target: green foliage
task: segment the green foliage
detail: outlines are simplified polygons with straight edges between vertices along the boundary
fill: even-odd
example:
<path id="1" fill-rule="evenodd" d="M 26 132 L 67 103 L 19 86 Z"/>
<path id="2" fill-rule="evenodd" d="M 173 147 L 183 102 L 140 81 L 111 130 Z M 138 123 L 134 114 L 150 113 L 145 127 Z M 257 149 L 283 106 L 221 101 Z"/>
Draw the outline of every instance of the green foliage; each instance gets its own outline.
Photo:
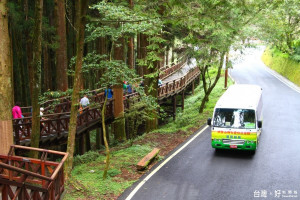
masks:
<path id="1" fill-rule="evenodd" d="M 126 6 L 121 5 L 117 3 L 113 3 L 104 1 L 96 4 L 90 7 L 93 10 L 98 10 L 97 18 L 92 18 L 87 26 L 87 30 L 89 34 L 86 41 L 92 41 L 100 37 L 110 36 L 114 42 L 119 38 L 125 35 L 135 35 L 139 32 L 148 32 L 158 31 L 160 26 L 159 20 L 154 18 L 149 18 L 148 13 L 143 12 L 137 9 L 133 10 Z"/>
<path id="2" fill-rule="evenodd" d="M 298 62 L 299 64 L 300 62 L 300 39 L 296 40 L 294 40 L 293 43 L 293 51 L 294 51 L 291 57 L 291 59 L 292 59 Z"/>
<path id="3" fill-rule="evenodd" d="M 91 9 L 96 11 L 97 13 L 94 18 L 92 18 L 87 26 L 88 35 L 85 41 L 89 42 L 101 37 L 109 37 L 112 41 L 112 47 L 119 38 L 123 37 L 136 36 L 139 32 L 147 35 L 149 44 L 147 46 L 147 53 L 145 58 L 137 59 L 139 66 L 147 66 L 148 69 L 155 69 L 159 61 L 161 61 L 161 54 L 164 50 L 164 46 L 160 45 L 166 41 L 162 36 L 163 21 L 162 21 L 157 14 L 158 7 L 156 6 L 152 8 L 146 7 L 144 3 L 135 2 L 134 10 L 129 8 L 128 5 L 124 6 L 123 4 L 103 1 L 91 6 Z M 156 79 L 159 73 L 157 70 L 151 70 L 146 74 L 145 78 Z M 153 90 L 156 84 L 149 84 L 149 87 L 147 88 L 148 94 Z M 111 60 L 104 66 L 114 65 L 118 65 L 118 63 L 113 63 L 112 59 L 108 59 Z M 125 80 L 134 83 L 125 77 L 121 80 Z M 153 13 L 148 11 L 151 9 L 157 10 Z M 101 79 L 101 85 L 106 82 Z M 146 8 L 148 12 L 144 12 Z M 120 81 L 120 77 L 116 80 Z"/>
<path id="4" fill-rule="evenodd" d="M 258 36 L 272 46 L 278 48 L 282 52 L 287 53 L 290 55 L 294 55 L 295 60 L 298 60 L 298 55 L 300 55 L 298 51 L 296 42 L 299 38 L 300 34 L 299 30 L 300 26 L 300 0 L 287 0 L 285 1 L 278 1 L 272 6 L 266 7 L 266 9 L 261 13 L 260 17 L 257 22 L 259 28 L 258 32 Z"/>
<path id="5" fill-rule="evenodd" d="M 193 14 L 186 18 L 180 18 L 180 27 L 177 22 L 173 25 L 178 27 L 182 30 L 187 31 L 186 34 L 180 35 L 183 42 L 184 53 L 186 58 L 192 62 L 195 62 L 200 69 L 201 73 L 201 79 L 205 93 L 199 111 L 202 112 L 204 106 L 207 98 L 214 87 L 219 78 L 219 73 L 216 77 L 211 77 L 211 74 L 221 70 L 223 63 L 223 58 L 225 53 L 228 52 L 231 47 L 234 46 L 242 40 L 244 40 L 247 29 L 246 27 L 252 22 L 256 14 L 262 11 L 262 8 L 265 2 L 261 0 L 255 1 L 217 1 L 206 0 L 202 1 L 193 1 L 193 3 L 187 4 L 183 2 L 178 3 L 179 6 L 175 8 L 178 13 L 186 12 Z"/>

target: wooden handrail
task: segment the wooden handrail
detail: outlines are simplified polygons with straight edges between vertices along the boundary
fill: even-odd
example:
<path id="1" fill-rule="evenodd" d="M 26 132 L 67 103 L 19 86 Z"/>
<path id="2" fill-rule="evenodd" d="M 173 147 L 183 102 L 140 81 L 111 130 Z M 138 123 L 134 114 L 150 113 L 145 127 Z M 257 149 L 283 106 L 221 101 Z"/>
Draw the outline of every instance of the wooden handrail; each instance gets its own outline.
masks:
<path id="1" fill-rule="evenodd" d="M 52 181 L 55 180 L 46 176 L 40 175 L 36 173 L 21 169 L 22 168 L 18 168 L 4 163 L 0 162 L 0 167 L 10 170 L 12 170 L 20 173 L 25 174 L 29 176 L 35 177 L 41 179 L 49 181 Z M 0 177 L 2 177 L 4 176 L 0 174 Z"/>

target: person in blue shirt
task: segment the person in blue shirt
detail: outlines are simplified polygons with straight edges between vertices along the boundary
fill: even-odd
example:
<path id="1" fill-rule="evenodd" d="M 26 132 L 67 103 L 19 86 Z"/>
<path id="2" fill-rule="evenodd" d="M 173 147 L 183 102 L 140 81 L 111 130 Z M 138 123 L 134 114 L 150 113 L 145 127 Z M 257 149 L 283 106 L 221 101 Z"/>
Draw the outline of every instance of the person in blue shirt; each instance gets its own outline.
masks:
<path id="1" fill-rule="evenodd" d="M 131 84 L 128 83 L 127 88 L 127 93 L 130 94 L 132 93 L 132 88 Z"/>
<path id="2" fill-rule="evenodd" d="M 105 97 L 107 94 L 107 99 L 111 99 L 113 97 L 113 93 L 112 89 L 108 88 L 109 89 L 105 89 Z"/>

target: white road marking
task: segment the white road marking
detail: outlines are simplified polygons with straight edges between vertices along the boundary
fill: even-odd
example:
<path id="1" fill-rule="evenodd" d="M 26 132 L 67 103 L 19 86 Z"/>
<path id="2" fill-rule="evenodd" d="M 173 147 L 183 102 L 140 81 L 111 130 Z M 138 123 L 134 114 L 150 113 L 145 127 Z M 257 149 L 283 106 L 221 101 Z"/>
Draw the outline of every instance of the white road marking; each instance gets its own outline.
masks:
<path id="1" fill-rule="evenodd" d="M 299 87 L 295 84 L 293 83 L 289 80 L 281 75 L 275 71 L 266 66 L 264 66 L 264 68 L 268 73 L 272 75 L 287 86 L 297 92 L 300 93 L 300 87 Z"/>
<path id="2" fill-rule="evenodd" d="M 170 156 L 156 168 L 147 176 L 139 183 L 126 199 L 127 200 L 131 200 L 131 199 L 144 184 L 145 183 L 160 169 L 168 162 L 174 157 L 187 146 L 195 139 L 206 130 L 209 126 L 207 124 L 202 130 L 198 131 L 194 137 L 193 137 L 180 148 Z"/>
<path id="3" fill-rule="evenodd" d="M 234 84 L 238 84 L 238 82 L 232 77 L 231 73 L 231 69 L 228 69 L 228 73 L 229 77 L 234 83 Z"/>
<path id="4" fill-rule="evenodd" d="M 300 87 L 292 82 L 275 71 L 266 66 L 266 65 L 261 61 L 263 65 L 262 65 L 265 71 L 266 71 L 270 74 L 276 78 L 284 84 L 293 90 L 299 93 L 300 93 Z M 238 84 L 238 81 L 234 79 L 231 75 L 231 70 L 230 68 L 228 75 L 229 73 L 229 77 L 233 80 L 235 84 Z"/>

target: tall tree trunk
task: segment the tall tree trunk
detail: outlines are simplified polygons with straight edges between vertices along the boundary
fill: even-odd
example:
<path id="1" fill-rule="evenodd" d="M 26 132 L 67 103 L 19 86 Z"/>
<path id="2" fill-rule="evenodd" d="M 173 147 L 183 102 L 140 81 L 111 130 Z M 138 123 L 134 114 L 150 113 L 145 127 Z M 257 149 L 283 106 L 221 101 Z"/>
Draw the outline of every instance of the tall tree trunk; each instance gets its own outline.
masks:
<path id="1" fill-rule="evenodd" d="M 175 54 L 174 50 L 174 46 L 173 44 L 171 51 L 171 65 L 173 65 L 175 61 Z"/>
<path id="2" fill-rule="evenodd" d="M 131 36 L 128 40 L 128 44 L 127 59 L 128 57 L 127 63 L 129 67 L 129 68 L 134 69 L 134 38 L 132 37 Z"/>
<path id="3" fill-rule="evenodd" d="M 169 55 L 170 47 L 168 44 L 166 48 L 166 54 L 165 52 L 166 56 L 166 66 L 169 67 Z"/>
<path id="4" fill-rule="evenodd" d="M 97 39 L 97 44 L 96 49 L 98 54 L 101 55 L 105 55 L 105 54 L 107 55 L 108 54 L 107 49 L 107 42 L 105 37 L 101 37 Z M 105 70 L 103 69 L 101 69 L 97 71 L 96 81 L 97 80 L 99 80 L 102 75 L 103 74 Z"/>
<path id="5" fill-rule="evenodd" d="M 162 52 L 160 56 L 161 60 L 159 64 L 159 68 L 163 68 L 165 65 L 165 51 L 162 51 Z"/>
<path id="6" fill-rule="evenodd" d="M 73 90 L 72 97 L 71 112 L 68 137 L 67 151 L 69 154 L 68 158 L 65 163 L 65 176 L 66 180 L 68 179 L 72 169 L 73 163 L 73 158 L 75 143 L 76 130 L 78 109 L 79 95 L 81 80 L 82 62 L 83 58 L 84 38 L 84 34 L 86 19 L 86 15 L 88 4 L 88 0 L 79 0 L 76 9 L 76 22 L 75 27 L 77 31 L 76 40 L 76 59 L 75 72 Z"/>
<path id="7" fill-rule="evenodd" d="M 107 95 L 106 95 L 104 103 L 102 109 L 101 113 L 102 119 L 102 125 L 103 139 L 106 151 L 106 164 L 104 169 L 103 178 L 104 179 L 108 178 L 107 177 L 107 173 L 109 168 L 110 162 L 110 150 L 107 138 L 106 126 L 105 121 L 105 114 L 107 99 Z"/>
<path id="8" fill-rule="evenodd" d="M 148 40 L 148 36 L 142 33 L 140 33 L 139 36 L 139 59 L 143 59 L 145 60 L 147 56 L 147 47 L 149 44 Z M 142 72 L 142 76 L 146 75 L 147 65 L 142 65 L 144 66 L 139 65 L 139 67 Z"/>
<path id="9" fill-rule="evenodd" d="M 229 61 L 229 53 L 227 50 L 226 54 L 225 67 L 225 77 L 224 88 L 227 89 L 228 79 L 228 71 L 229 65 L 228 67 Z"/>
<path id="10" fill-rule="evenodd" d="M 221 70 L 223 65 L 225 52 L 222 52 L 220 56 L 220 60 L 218 68 L 218 71 L 213 83 L 208 85 L 210 86 L 208 88 L 206 82 L 205 71 L 204 74 L 204 78 L 202 74 L 202 80 L 205 94 L 204 98 L 203 98 L 199 109 L 199 113 L 202 113 L 205 107 L 205 105 L 209 98 L 209 96 L 212 91 L 216 85 L 219 79 L 221 74 Z"/>
<path id="11" fill-rule="evenodd" d="M 26 65 L 27 65 L 27 69 L 29 78 L 29 87 L 30 93 L 29 91 L 31 101 L 32 97 L 31 91 L 33 90 L 31 82 L 32 79 L 33 81 L 33 74 L 31 73 L 33 69 L 32 68 L 32 54 L 33 56 L 32 50 L 33 52 L 32 46 L 30 34 L 30 31 L 28 30 L 26 30 L 24 34 L 25 34 L 26 44 L 26 51 L 27 57 L 26 55 L 27 60 Z M 24 4 L 25 20 L 27 24 L 29 20 L 28 13 L 29 12 L 28 9 L 29 5 L 28 4 L 28 0 L 25 0 L 24 2 Z M 31 104 L 32 106 L 32 101 Z"/>
<path id="12" fill-rule="evenodd" d="M 16 99 L 16 101 L 20 102 L 26 97 L 24 94 L 26 90 L 23 87 L 24 83 L 23 76 L 24 75 L 23 71 L 24 71 L 21 63 L 22 63 L 23 56 L 22 45 L 19 41 L 20 41 L 19 34 L 15 32 L 14 30 L 12 34 L 10 34 L 11 39 L 13 38 L 13 40 L 11 40 L 11 43 L 13 51 L 14 53 L 15 51 L 16 62 L 14 63 L 15 67 L 13 67 L 13 83 L 14 83 L 13 87 L 14 95 L 13 99 Z M 13 27 L 12 23 L 8 25 L 11 27 Z M 12 42 L 13 41 L 17 41 L 19 42 Z M 24 102 L 25 104 L 26 106 L 26 102 Z M 13 53 L 11 54 L 14 55 Z"/>
<path id="13" fill-rule="evenodd" d="M 52 83 L 51 74 L 51 70 L 49 60 L 49 56 L 48 47 L 46 44 L 43 50 L 44 66 L 44 89 L 45 91 L 50 90 L 51 90 L 51 81 Z"/>
<path id="14" fill-rule="evenodd" d="M 65 0 L 55 0 L 55 9 L 56 23 L 57 27 L 56 28 L 57 34 L 59 38 L 58 40 L 59 46 L 56 51 L 56 79 L 57 89 L 62 91 L 66 91 L 68 89 L 68 85 L 67 66 L 68 68 L 67 61 L 67 50 L 66 29 L 66 22 L 65 17 L 66 13 L 65 8 Z"/>
<path id="15" fill-rule="evenodd" d="M 119 84 L 113 86 L 114 108 L 114 116 L 116 119 L 113 124 L 114 125 L 114 129 L 115 139 L 120 142 L 126 140 L 125 123 L 124 112 L 123 93 L 122 81 L 125 81 L 123 80 L 118 80 Z M 113 46 L 114 50 L 114 60 L 117 60 L 122 62 L 124 58 L 124 38 L 122 37 L 118 39 Z"/>
<path id="16" fill-rule="evenodd" d="M 0 89 L 0 139 L 1 143 L 0 148 L 0 154 L 6 154 L 9 152 L 9 148 L 13 143 L 13 138 L 12 115 L 11 111 L 12 107 L 12 88 L 13 90 L 12 83 L 12 59 L 10 39 L 9 35 L 8 22 L 8 17 L 7 0 L 2 0 L 0 3 L 0 24 L 1 22 L 0 31 Z"/>
<path id="17" fill-rule="evenodd" d="M 158 81 L 158 77 L 145 77 L 144 82 L 145 91 L 147 95 L 150 95 L 156 98 L 157 98 L 157 91 Z M 144 34 L 140 34 L 140 59 L 147 59 L 147 46 L 149 45 L 148 36 Z M 143 66 L 143 70 L 144 76 L 155 72 L 159 69 L 160 61 L 155 61 L 154 63 L 154 67 L 150 68 L 149 69 L 147 65 Z M 146 121 L 146 131 L 148 132 L 156 128 L 157 128 L 157 118 L 155 117 L 156 118 L 152 119 Z M 152 111 L 155 112 L 157 111 Z"/>
<path id="18" fill-rule="evenodd" d="M 141 37 L 142 33 L 139 33 L 137 36 L 137 58 L 138 60 L 142 58 L 142 56 L 141 53 L 142 55 L 141 41 L 142 38 Z M 143 65 L 142 67 L 139 63 L 137 67 L 137 72 L 140 77 L 143 77 Z"/>
<path id="19" fill-rule="evenodd" d="M 43 4 L 43 0 L 36 0 L 35 3 L 35 23 L 33 39 L 33 56 L 32 71 L 30 72 L 32 75 L 32 80 L 30 80 L 32 91 L 31 90 L 32 106 L 32 123 L 31 142 L 31 146 L 34 147 L 39 147 L 40 131 L 40 112 L 39 97 L 41 90 L 41 63 L 42 45 L 41 47 L 42 41 L 42 22 Z M 33 152 L 32 156 L 36 158 L 38 157 L 38 152 Z"/>
<path id="20" fill-rule="evenodd" d="M 155 99 L 157 103 L 158 91 L 157 93 L 158 83 L 158 75 L 154 77 L 149 77 L 145 78 L 145 89 L 146 94 L 155 98 Z M 149 132 L 157 128 L 158 124 L 158 120 L 156 110 L 150 111 L 153 112 L 153 118 L 151 119 L 147 119 L 146 122 L 146 131 Z M 154 74 L 160 69 L 161 61 L 155 61 L 154 63 L 154 67 L 150 68 L 147 68 L 145 72 L 145 75 L 152 74 Z"/>
<path id="21" fill-rule="evenodd" d="M 129 66 L 129 68 L 133 69 L 134 67 L 134 37 L 132 36 L 130 36 L 128 40 L 128 50 L 127 52 L 128 62 L 127 62 Z M 133 9 L 134 3 L 133 5 L 133 0 L 128 0 L 130 10 L 131 9 Z"/>
<path id="22" fill-rule="evenodd" d="M 67 26 L 66 33 L 67 31 L 67 46 L 68 44 L 67 51 L 67 56 L 68 60 L 67 63 L 70 63 L 71 58 L 76 55 L 76 31 L 74 27 L 76 15 L 76 13 L 75 2 L 77 5 L 77 1 L 66 1 L 66 6 L 68 9 L 66 10 Z M 70 87 L 74 85 L 74 76 L 68 76 L 68 86 L 70 86 Z M 75 71 L 75 66 L 71 66 L 73 67 L 70 69 Z"/>

